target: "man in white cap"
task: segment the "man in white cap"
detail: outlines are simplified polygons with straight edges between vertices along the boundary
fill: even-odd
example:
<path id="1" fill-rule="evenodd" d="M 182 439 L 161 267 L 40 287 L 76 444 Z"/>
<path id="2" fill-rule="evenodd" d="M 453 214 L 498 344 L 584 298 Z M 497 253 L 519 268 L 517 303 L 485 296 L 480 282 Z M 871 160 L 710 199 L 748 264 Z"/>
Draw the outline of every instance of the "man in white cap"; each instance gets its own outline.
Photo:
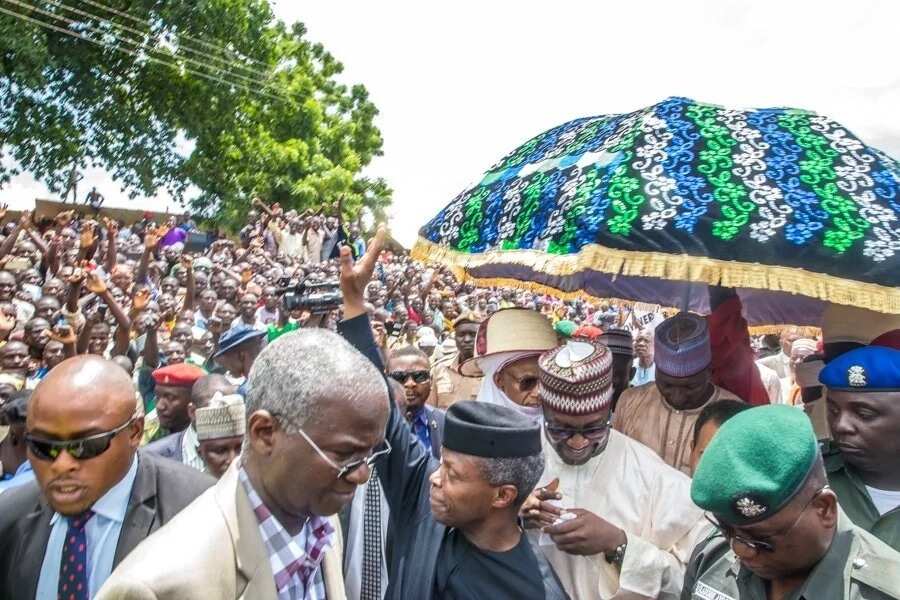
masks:
<path id="1" fill-rule="evenodd" d="M 542 418 L 538 387 L 539 379 L 538 358 L 542 353 L 557 347 L 557 337 L 549 320 L 538 312 L 526 309 L 513 308 L 499 311 L 483 322 L 479 328 L 475 344 L 475 354 L 473 358 L 462 364 L 461 371 L 463 375 L 483 374 L 482 384 L 476 400 L 513 408 L 537 422 Z"/>
<path id="2" fill-rule="evenodd" d="M 711 363 L 712 357 L 707 321 L 702 317 L 689 313 L 681 313 L 663 322 L 657 329 L 655 340 L 656 381 L 627 390 L 621 396 L 613 422 L 614 429 L 652 448 L 666 463 L 687 474 L 691 475 L 691 437 L 697 417 L 704 406 L 719 399 L 739 399 L 735 395 L 712 383 Z"/>
<path id="3" fill-rule="evenodd" d="M 575 339 L 540 357 L 540 395 L 544 417 L 545 470 L 541 481 L 545 484 L 521 511 L 530 526 L 544 527 L 542 534 L 532 533 L 571 597 L 583 600 L 618 598 L 678 598 L 685 567 L 694 546 L 706 533 L 702 512 L 690 501 L 690 479 L 667 465 L 647 447 L 609 428 L 612 390 L 612 355 L 604 345 Z"/>
<path id="4" fill-rule="evenodd" d="M 205 462 L 208 472 L 218 479 L 225 473 L 232 462 L 240 455 L 245 431 L 246 408 L 243 397 L 237 394 L 224 395 L 217 391 L 207 407 L 198 408 L 195 412 L 195 424 L 199 445 L 198 452 Z"/>

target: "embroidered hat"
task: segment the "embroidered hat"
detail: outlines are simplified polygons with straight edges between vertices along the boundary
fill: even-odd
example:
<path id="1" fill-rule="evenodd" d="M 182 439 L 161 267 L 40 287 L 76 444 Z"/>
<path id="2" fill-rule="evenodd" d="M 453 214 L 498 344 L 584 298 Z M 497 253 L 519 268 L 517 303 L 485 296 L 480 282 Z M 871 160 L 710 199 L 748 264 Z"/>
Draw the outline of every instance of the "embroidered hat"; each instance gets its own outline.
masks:
<path id="1" fill-rule="evenodd" d="M 828 363 L 820 373 L 819 381 L 831 390 L 860 392 L 889 391 L 900 391 L 900 350 L 877 346 L 867 346 L 843 354 Z"/>
<path id="2" fill-rule="evenodd" d="M 806 482 L 819 456 L 817 441 L 809 419 L 804 412 L 788 405 L 766 405 L 742 411 L 725 422 L 716 434 L 700 459 L 691 484 L 691 498 L 697 506 L 714 514 L 721 522 L 739 527 L 764 520 L 774 515 L 793 499 Z"/>
<path id="3" fill-rule="evenodd" d="M 245 432 L 246 422 L 246 409 L 243 397 L 236 394 L 226 396 L 220 392 L 216 392 L 208 406 L 195 410 L 195 426 L 198 440 L 204 440 L 243 436 Z"/>
<path id="4" fill-rule="evenodd" d="M 657 370 L 672 377 L 680 378 L 693 376 L 709 366 L 711 362 L 711 351 L 708 328 L 706 319 L 692 313 L 679 313 L 661 323 L 655 330 L 654 359 Z"/>
<path id="5" fill-rule="evenodd" d="M 501 309 L 481 323 L 476 337 L 474 357 L 463 363 L 460 367 L 461 374 L 470 377 L 481 377 L 482 371 L 478 365 L 478 360 L 484 357 L 507 352 L 530 352 L 537 355 L 557 347 L 557 336 L 549 320 L 539 312 L 521 308 Z"/>
<path id="6" fill-rule="evenodd" d="M 602 344 L 583 340 L 571 340 L 566 345 L 543 354 L 539 360 L 540 375 L 539 394 L 542 404 L 551 409 L 567 415 L 583 415 L 598 411 L 608 406 L 612 398 L 612 354 L 608 348 Z"/>

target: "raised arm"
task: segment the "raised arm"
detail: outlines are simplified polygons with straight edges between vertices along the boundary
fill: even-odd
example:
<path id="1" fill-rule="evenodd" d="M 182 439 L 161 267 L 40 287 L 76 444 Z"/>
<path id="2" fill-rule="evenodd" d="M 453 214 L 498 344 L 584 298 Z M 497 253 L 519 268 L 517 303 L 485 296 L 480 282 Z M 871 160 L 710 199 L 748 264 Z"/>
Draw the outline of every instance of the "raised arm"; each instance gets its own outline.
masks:
<path id="1" fill-rule="evenodd" d="M 105 219 L 104 221 L 107 233 L 107 255 L 104 267 L 107 274 L 112 274 L 117 261 L 117 244 L 118 224 L 115 220 L 109 219 Z"/>
<path id="2" fill-rule="evenodd" d="M 10 254 L 21 232 L 29 227 L 32 221 L 32 211 L 26 211 L 20 216 L 19 220 L 10 235 L 5 238 L 2 244 L 0 244 L 0 260 Z"/>
<path id="3" fill-rule="evenodd" d="M 196 286 L 193 268 L 193 259 L 187 255 L 183 255 L 181 258 L 181 266 L 186 269 L 186 290 L 183 308 L 184 309 L 194 310 L 196 301 Z"/>
<path id="4" fill-rule="evenodd" d="M 88 272 L 85 283 L 87 288 L 101 299 L 107 306 L 113 315 L 118 325 L 115 335 L 115 343 L 112 352 L 113 355 L 123 355 L 127 353 L 128 345 L 130 341 L 131 321 L 120 304 L 115 299 L 110 292 L 106 284 L 99 276 L 96 272 Z"/>

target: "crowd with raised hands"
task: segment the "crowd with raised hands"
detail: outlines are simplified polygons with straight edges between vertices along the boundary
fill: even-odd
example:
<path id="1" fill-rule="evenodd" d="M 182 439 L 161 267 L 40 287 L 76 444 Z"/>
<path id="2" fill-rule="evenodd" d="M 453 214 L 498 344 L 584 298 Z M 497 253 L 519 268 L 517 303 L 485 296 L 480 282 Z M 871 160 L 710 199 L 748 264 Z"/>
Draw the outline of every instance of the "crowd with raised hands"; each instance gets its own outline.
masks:
<path id="1" fill-rule="evenodd" d="M 87 216 L 68 211 L 40 219 L 28 211 L 2 227 L 0 271 L 0 598 L 204 599 L 542 599 L 683 598 L 759 599 L 900 598 L 900 319 L 836 305 L 827 308 L 820 332 L 787 327 L 774 337 L 751 336 L 735 289 L 709 287 L 709 316 L 591 297 L 562 300 L 544 290 L 476 286 L 444 268 L 419 263 L 389 243 L 383 226 L 366 239 L 359 224 L 347 225 L 341 203 L 312 215 L 253 199 L 246 223 L 232 236 L 202 234 L 187 216 L 122 223 L 97 212 Z"/>

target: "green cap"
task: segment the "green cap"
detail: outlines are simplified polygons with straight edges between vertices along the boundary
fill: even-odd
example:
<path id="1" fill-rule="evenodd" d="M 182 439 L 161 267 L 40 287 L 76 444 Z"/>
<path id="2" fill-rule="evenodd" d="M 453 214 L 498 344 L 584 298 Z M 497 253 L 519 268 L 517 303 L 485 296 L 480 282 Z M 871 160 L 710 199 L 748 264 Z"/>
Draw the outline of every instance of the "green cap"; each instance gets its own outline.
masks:
<path id="1" fill-rule="evenodd" d="M 554 326 L 554 330 L 561 336 L 565 338 L 571 338 L 577 327 L 576 323 L 569 320 L 559 320 Z"/>
<path id="2" fill-rule="evenodd" d="M 714 514 L 722 522 L 737 526 L 748 525 L 771 517 L 787 504 L 805 484 L 818 457 L 818 445 L 809 419 L 803 410 L 785 405 L 768 405 L 745 410 L 726 421 L 715 435 L 700 460 L 692 481 L 691 498 L 697 506 Z"/>

